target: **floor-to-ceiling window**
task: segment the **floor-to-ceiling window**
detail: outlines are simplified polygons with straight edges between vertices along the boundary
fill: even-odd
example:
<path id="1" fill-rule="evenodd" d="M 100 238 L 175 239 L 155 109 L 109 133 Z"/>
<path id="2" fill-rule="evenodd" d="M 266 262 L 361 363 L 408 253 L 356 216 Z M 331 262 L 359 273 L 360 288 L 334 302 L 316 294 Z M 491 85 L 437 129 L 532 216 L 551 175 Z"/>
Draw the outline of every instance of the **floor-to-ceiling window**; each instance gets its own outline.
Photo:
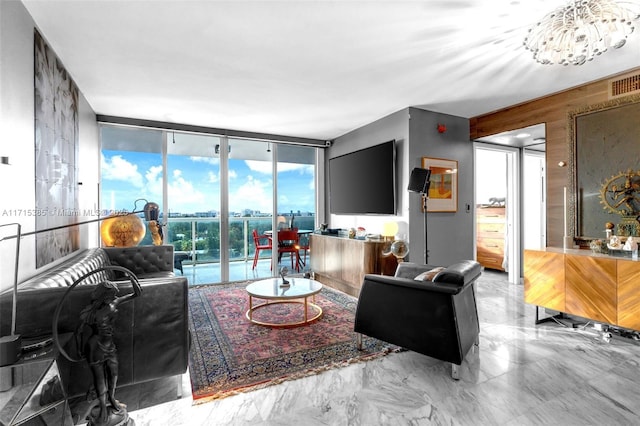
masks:
<path id="1" fill-rule="evenodd" d="M 272 267 L 272 252 L 266 251 L 259 253 L 257 266 L 253 266 L 255 251 L 252 230 L 257 230 L 261 235 L 271 230 L 278 216 L 295 216 L 295 226 L 306 231 L 315 229 L 316 148 L 283 144 L 276 141 L 252 140 L 194 133 L 107 125 L 101 125 L 102 153 L 101 208 L 131 210 L 136 199 L 143 198 L 161 204 L 164 243 L 174 245 L 178 267 L 176 273 L 188 276 L 190 284 L 201 284 L 249 279 L 271 276 L 278 270 Z M 310 253 L 302 247 L 300 253 L 308 266 Z M 142 244 L 152 244 L 148 234 Z"/>
<path id="2" fill-rule="evenodd" d="M 102 149 L 101 154 L 101 173 L 100 210 L 109 212 L 141 210 L 145 203 L 140 200 L 137 204 L 135 200 L 144 199 L 161 204 L 163 197 L 163 132 L 156 130 L 109 126 L 103 126 L 101 130 Z M 140 245 L 151 244 L 151 236 L 148 231 Z"/>
<path id="3" fill-rule="evenodd" d="M 254 230 L 261 236 L 272 228 L 273 212 L 273 190 L 274 186 L 273 171 L 273 157 L 272 144 L 262 141 L 239 139 L 228 139 L 226 154 L 228 158 L 227 165 L 228 220 L 227 224 L 229 247 L 228 253 L 230 266 L 233 261 L 243 260 L 247 278 L 258 278 L 272 276 L 271 259 L 272 252 L 268 250 L 259 251 L 257 265 L 253 267 L 253 260 L 255 255 L 256 245 L 252 234 Z M 262 238 L 259 244 L 264 245 L 268 244 L 268 239 Z"/>
<path id="4" fill-rule="evenodd" d="M 309 270 L 310 260 L 309 242 L 310 234 L 315 229 L 315 190 L 316 186 L 315 149 L 307 147 L 287 145 L 278 145 L 277 150 L 277 209 L 279 217 L 285 217 L 288 224 L 298 229 L 300 262 L 298 266 L 302 272 Z"/>
<path id="5" fill-rule="evenodd" d="M 166 198 L 165 208 L 167 212 L 165 243 L 173 245 L 179 264 L 182 269 L 181 273 L 187 276 L 191 284 L 197 284 L 221 281 L 221 266 L 220 224 L 221 202 L 220 179 L 220 156 L 215 147 L 220 145 L 220 138 L 215 136 L 174 132 L 166 132 L 167 155 Z M 199 269 L 199 265 L 208 266 Z"/>

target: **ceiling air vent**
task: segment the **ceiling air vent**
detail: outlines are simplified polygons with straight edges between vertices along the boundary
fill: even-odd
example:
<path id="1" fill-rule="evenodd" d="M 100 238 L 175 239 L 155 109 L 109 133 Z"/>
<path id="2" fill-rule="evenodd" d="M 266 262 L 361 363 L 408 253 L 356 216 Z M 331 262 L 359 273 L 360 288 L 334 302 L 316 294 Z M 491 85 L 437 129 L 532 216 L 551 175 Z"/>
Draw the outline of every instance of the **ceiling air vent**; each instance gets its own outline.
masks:
<path id="1" fill-rule="evenodd" d="M 613 79 L 609 81 L 609 98 L 611 99 L 619 97 L 633 94 L 640 93 L 640 72 L 635 74 L 631 74 Z"/>

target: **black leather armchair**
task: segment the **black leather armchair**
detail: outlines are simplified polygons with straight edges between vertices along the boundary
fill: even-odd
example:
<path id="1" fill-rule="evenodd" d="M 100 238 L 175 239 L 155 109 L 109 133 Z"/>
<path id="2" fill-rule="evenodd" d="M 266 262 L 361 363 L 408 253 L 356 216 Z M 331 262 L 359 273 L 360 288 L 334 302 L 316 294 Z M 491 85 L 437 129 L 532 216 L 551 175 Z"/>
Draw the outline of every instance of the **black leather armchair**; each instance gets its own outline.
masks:
<path id="1" fill-rule="evenodd" d="M 482 270 L 480 264 L 474 261 L 468 260 L 447 267 L 434 277 L 432 281 L 418 281 L 413 278 L 436 267 L 429 265 L 421 265 L 405 262 L 399 264 L 394 277 L 378 275 L 366 275 L 362 286 L 356 311 L 354 331 L 358 333 L 358 344 L 360 349 L 362 342 L 362 334 L 373 337 L 452 364 L 452 378 L 458 379 L 458 368 L 471 348 L 478 345 L 479 326 L 474 288 L 473 284 L 480 275 Z"/>

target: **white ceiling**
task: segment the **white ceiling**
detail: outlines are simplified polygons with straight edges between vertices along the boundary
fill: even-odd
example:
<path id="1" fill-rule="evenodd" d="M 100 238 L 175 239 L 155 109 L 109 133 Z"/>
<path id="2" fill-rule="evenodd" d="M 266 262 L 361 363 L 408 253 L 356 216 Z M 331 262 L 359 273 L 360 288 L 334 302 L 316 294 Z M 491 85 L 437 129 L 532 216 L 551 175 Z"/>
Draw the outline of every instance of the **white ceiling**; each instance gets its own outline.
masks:
<path id="1" fill-rule="evenodd" d="M 23 0 L 26 7 L 96 113 L 100 114 L 327 140 L 332 139 L 410 105 L 462 117 L 472 117 L 625 71 L 640 65 L 640 38 L 638 29 L 622 49 L 610 51 L 583 66 L 539 65 L 521 44 L 530 25 L 565 1 L 560 0 L 324 1 L 114 1 L 93 1 Z"/>

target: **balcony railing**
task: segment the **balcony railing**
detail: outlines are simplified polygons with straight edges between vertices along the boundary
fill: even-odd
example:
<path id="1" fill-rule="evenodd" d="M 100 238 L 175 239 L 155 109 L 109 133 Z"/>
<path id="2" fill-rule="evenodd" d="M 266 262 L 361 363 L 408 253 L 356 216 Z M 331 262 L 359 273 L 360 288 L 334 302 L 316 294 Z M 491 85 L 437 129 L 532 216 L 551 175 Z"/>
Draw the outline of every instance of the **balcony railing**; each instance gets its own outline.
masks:
<path id="1" fill-rule="evenodd" d="M 190 255 L 193 264 L 204 263 L 220 263 L 220 223 L 219 218 L 207 217 L 175 217 L 169 218 L 165 231 L 165 242 L 174 246 L 176 252 L 185 252 Z M 231 217 L 229 221 L 229 244 L 227 248 L 230 261 L 247 261 L 254 258 L 255 247 L 251 230 L 256 229 L 260 235 L 272 228 L 272 217 Z M 295 216 L 294 225 L 300 229 L 314 229 L 315 223 L 315 216 Z M 267 258 L 271 255 L 267 251 L 266 255 L 261 254 L 260 258 Z"/>

